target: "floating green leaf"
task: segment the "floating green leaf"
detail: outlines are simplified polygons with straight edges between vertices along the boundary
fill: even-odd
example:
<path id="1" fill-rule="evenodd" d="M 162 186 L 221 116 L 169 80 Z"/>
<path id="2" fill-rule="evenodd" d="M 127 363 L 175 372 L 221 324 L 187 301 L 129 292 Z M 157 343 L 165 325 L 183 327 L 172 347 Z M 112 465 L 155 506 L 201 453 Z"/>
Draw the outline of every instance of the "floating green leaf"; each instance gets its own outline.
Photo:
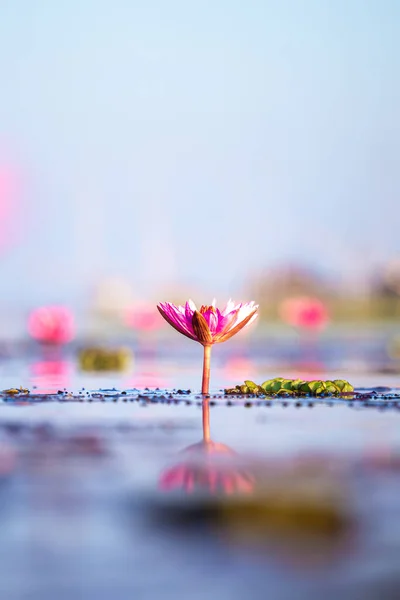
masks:
<path id="1" fill-rule="evenodd" d="M 257 390 L 258 386 L 259 388 L 258 384 L 257 384 L 250 380 L 245 380 L 245 384 L 249 389 L 250 391 Z"/>
<path id="2" fill-rule="evenodd" d="M 300 379 L 297 379 L 292 381 L 291 389 L 294 391 L 298 391 L 300 388 L 302 384 L 303 386 L 304 381 Z"/>
<path id="3" fill-rule="evenodd" d="M 286 379 L 281 382 L 281 389 L 284 390 L 292 391 L 292 380 L 290 380 Z"/>
<path id="4" fill-rule="evenodd" d="M 328 380 L 325 382 L 326 386 L 326 391 L 331 394 L 336 394 L 340 392 L 339 388 L 336 385 L 333 381 Z"/>
<path id="5" fill-rule="evenodd" d="M 342 394 L 354 392 L 354 388 L 350 383 L 344 380 L 325 381 L 319 380 L 305 381 L 298 379 L 294 380 L 277 377 L 277 378 L 266 380 L 260 385 L 250 380 L 245 380 L 244 384 L 238 385 L 234 388 L 225 389 L 225 394 L 244 394 L 261 395 L 300 396 L 308 395 L 317 396 L 333 395 L 338 396 Z"/>

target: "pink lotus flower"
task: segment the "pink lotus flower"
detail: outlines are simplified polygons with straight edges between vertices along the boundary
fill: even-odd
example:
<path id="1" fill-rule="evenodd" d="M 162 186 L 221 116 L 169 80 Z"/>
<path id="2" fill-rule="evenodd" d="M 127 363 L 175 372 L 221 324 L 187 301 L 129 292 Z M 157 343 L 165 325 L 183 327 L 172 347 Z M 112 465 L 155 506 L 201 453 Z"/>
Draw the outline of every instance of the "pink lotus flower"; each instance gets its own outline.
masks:
<path id="1" fill-rule="evenodd" d="M 72 313 L 68 308 L 61 306 L 45 306 L 36 309 L 31 312 L 28 322 L 28 331 L 33 338 L 43 343 L 53 344 L 58 345 L 66 343 L 73 339 L 75 332 L 74 319 Z"/>
<path id="2" fill-rule="evenodd" d="M 198 342 L 204 346 L 202 393 L 208 395 L 209 387 L 210 365 L 211 345 L 226 341 L 252 322 L 257 318 L 258 305 L 253 302 L 236 304 L 230 299 L 223 311 L 216 308 L 215 301 L 209 306 L 201 306 L 199 311 L 192 300 L 188 300 L 184 306 L 177 306 L 169 302 L 157 304 L 157 308 L 164 319 L 175 329 L 190 339 Z"/>
<path id="3" fill-rule="evenodd" d="M 258 305 L 253 302 L 236 304 L 230 300 L 224 309 L 220 310 L 215 307 L 215 302 L 210 306 L 201 306 L 199 311 L 192 300 L 188 300 L 185 306 L 176 306 L 170 302 L 160 303 L 157 307 L 164 319 L 179 332 L 191 339 L 196 341 L 205 346 L 224 342 L 255 320 L 257 316 Z"/>

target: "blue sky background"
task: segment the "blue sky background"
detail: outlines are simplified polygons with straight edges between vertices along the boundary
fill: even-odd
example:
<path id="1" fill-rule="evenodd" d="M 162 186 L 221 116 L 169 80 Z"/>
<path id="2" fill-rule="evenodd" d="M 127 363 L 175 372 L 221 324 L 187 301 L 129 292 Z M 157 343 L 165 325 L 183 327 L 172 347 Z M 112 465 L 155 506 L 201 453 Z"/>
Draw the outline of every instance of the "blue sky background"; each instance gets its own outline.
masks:
<path id="1" fill-rule="evenodd" d="M 0 5 L 0 158 L 18 166 L 25 180 L 21 240 L 0 257 L 0 275 L 4 283 L 0 304 L 25 307 L 44 301 L 82 303 L 98 279 L 118 274 L 132 282 L 139 296 L 155 296 L 163 288 L 180 284 L 212 294 L 233 295 L 253 271 L 293 260 L 345 277 L 361 274 L 400 253 L 399 219 L 400 215 L 400 3 L 396 0 L 147 0 L 143 3 L 133 0 L 1 0 Z"/>

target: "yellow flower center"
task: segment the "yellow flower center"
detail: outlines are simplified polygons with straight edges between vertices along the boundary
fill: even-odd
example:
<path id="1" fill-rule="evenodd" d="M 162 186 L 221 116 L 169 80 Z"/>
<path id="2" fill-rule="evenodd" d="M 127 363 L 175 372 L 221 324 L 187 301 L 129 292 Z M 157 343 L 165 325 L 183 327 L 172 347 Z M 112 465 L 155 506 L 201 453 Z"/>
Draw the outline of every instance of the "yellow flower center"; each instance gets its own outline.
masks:
<path id="1" fill-rule="evenodd" d="M 215 313 L 216 311 L 214 306 L 208 306 L 202 305 L 200 309 L 200 313 L 203 314 L 208 311 L 210 310 L 211 312 Z"/>

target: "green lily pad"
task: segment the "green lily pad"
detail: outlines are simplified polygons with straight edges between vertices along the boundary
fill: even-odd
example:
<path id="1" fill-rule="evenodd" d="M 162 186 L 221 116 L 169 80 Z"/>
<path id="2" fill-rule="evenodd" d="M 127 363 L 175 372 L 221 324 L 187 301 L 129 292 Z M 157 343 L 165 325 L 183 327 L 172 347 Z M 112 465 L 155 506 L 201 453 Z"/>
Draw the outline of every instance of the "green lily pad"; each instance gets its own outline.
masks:
<path id="1" fill-rule="evenodd" d="M 354 391 L 354 388 L 353 387 L 348 381 L 344 380 L 334 380 L 333 382 L 337 387 L 339 390 L 339 392 L 350 392 Z"/>
<path id="2" fill-rule="evenodd" d="M 305 382 L 300 386 L 299 391 L 303 393 L 310 394 L 311 392 L 311 390 L 309 386 L 309 382 Z"/>
<path id="3" fill-rule="evenodd" d="M 281 382 L 281 389 L 286 390 L 292 391 L 292 388 L 293 380 L 286 379 Z"/>
<path id="4" fill-rule="evenodd" d="M 333 381 L 328 380 L 324 383 L 326 384 L 326 389 L 327 393 L 334 394 L 338 394 L 340 390 L 339 389 Z"/>
<path id="5" fill-rule="evenodd" d="M 292 382 L 291 389 L 294 391 L 299 391 L 301 387 L 305 382 L 304 381 L 300 379 L 295 379 L 297 380 L 292 380 Z"/>
<path id="6" fill-rule="evenodd" d="M 245 380 L 244 384 L 238 385 L 234 388 L 229 388 L 225 389 L 225 394 L 236 394 L 271 395 L 290 396 L 313 395 L 311 396 L 338 395 L 353 392 L 354 388 L 350 383 L 344 380 L 325 381 L 319 380 L 305 381 L 298 379 L 294 380 L 277 377 L 277 378 L 266 380 L 260 385 L 250 380 Z"/>
<path id="7" fill-rule="evenodd" d="M 288 396 L 295 395 L 295 392 L 292 390 L 284 388 L 281 388 L 277 393 L 277 395 L 286 395 Z"/>

